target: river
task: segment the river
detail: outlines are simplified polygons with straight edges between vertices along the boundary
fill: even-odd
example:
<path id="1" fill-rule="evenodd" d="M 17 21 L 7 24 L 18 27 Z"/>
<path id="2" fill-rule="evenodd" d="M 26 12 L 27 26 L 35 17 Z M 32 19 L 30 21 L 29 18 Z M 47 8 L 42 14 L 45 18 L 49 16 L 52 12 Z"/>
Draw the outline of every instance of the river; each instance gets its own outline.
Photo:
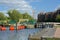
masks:
<path id="1" fill-rule="evenodd" d="M 39 28 L 35 28 L 33 29 L 28 29 L 18 30 L 16 33 L 16 30 L 12 31 L 8 30 L 8 29 L 5 31 L 0 31 L 0 40 L 28 40 L 29 33 L 31 35 L 32 35 L 42 30 Z"/>

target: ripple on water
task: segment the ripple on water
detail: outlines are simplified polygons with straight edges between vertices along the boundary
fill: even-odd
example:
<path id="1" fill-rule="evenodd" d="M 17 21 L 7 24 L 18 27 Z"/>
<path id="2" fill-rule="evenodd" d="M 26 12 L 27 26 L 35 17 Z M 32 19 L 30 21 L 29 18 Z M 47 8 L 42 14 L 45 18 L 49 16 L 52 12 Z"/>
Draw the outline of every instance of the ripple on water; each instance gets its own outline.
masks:
<path id="1" fill-rule="evenodd" d="M 28 38 L 29 34 L 33 35 L 34 34 L 41 30 L 40 28 L 35 28 L 37 29 L 26 29 L 20 30 L 16 32 L 16 30 L 14 31 L 10 31 L 8 30 L 4 31 L 0 31 L 0 40 L 28 40 Z"/>

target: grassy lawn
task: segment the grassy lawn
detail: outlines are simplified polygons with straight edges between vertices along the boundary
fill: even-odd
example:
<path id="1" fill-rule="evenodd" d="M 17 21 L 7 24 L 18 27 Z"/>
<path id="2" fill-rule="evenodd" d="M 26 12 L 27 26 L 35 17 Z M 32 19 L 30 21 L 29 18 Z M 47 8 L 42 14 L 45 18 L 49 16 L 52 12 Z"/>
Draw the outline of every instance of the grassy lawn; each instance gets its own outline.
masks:
<path id="1" fill-rule="evenodd" d="M 55 26 L 55 28 L 60 28 L 60 25 L 56 25 L 58 26 Z"/>
<path id="2" fill-rule="evenodd" d="M 60 38 L 45 38 L 45 40 L 60 40 Z"/>

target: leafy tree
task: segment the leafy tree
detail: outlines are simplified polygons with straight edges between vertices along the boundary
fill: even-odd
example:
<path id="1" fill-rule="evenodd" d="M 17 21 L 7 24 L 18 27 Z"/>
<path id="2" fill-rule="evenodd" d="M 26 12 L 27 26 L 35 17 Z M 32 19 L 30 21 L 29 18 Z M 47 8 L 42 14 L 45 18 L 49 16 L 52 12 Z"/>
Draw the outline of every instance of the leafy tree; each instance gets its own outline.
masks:
<path id="1" fill-rule="evenodd" d="M 7 19 L 5 15 L 1 12 L 0 13 L 0 20 L 6 20 Z"/>
<path id="2" fill-rule="evenodd" d="M 9 10 L 11 11 L 7 11 L 9 12 L 7 13 L 12 20 L 19 21 L 19 19 L 23 18 L 22 14 L 17 10 Z"/>
<path id="3" fill-rule="evenodd" d="M 23 14 L 23 18 L 26 19 L 33 20 L 34 18 L 26 12 L 26 13 Z"/>
<path id="4" fill-rule="evenodd" d="M 8 20 L 11 20 L 10 17 L 7 17 Z"/>
<path id="5" fill-rule="evenodd" d="M 59 13 L 56 17 L 56 21 L 59 22 L 60 22 L 60 15 Z"/>

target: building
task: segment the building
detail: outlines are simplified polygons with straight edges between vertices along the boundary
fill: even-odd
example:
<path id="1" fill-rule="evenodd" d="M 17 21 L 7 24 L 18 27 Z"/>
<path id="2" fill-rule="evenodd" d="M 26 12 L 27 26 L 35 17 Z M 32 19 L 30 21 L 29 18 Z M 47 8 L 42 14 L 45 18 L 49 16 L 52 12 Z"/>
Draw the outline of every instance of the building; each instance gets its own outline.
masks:
<path id="1" fill-rule="evenodd" d="M 43 13 L 38 14 L 38 22 L 41 21 L 39 22 L 44 22 L 45 16 L 46 15 L 42 12 Z"/>
<path id="2" fill-rule="evenodd" d="M 43 12 L 38 14 L 38 17 L 37 22 L 56 22 L 56 20 L 55 20 L 57 15 L 60 14 L 60 9 L 57 9 L 57 10 L 53 12 L 49 12 L 43 13 Z"/>
<path id="3" fill-rule="evenodd" d="M 19 19 L 19 22 L 29 21 L 29 19 Z"/>

